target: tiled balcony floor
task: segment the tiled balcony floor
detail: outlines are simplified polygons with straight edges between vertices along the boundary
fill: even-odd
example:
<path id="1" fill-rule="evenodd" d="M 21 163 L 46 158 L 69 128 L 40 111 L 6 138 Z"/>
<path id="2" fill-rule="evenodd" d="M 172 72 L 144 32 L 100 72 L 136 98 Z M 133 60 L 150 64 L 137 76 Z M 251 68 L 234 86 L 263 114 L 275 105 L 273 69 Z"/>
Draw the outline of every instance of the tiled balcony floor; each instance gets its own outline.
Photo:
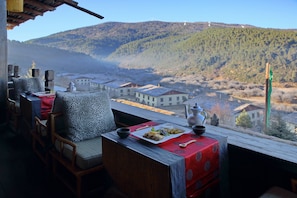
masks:
<path id="1" fill-rule="evenodd" d="M 0 197 L 5 198 L 30 198 L 41 197 L 48 198 L 52 197 L 61 196 L 65 198 L 72 197 L 69 191 L 56 180 L 52 176 L 42 163 L 35 155 L 32 150 L 28 142 L 25 142 L 23 137 L 14 133 L 8 129 L 3 128 L 0 133 Z"/>
<path id="2" fill-rule="evenodd" d="M 24 140 L 24 139 L 21 135 L 17 135 L 5 127 L 0 127 L 1 131 L 0 132 L 0 198 L 47 198 L 58 197 L 69 198 L 74 196 L 65 186 L 52 176 L 51 171 L 47 169 L 39 159 L 33 152 L 30 144 Z M 109 190 L 102 192 L 96 192 L 90 195 L 86 196 L 87 198 L 92 197 L 101 198 L 122 197 L 117 194 L 118 192 L 113 188 L 109 188 Z"/>

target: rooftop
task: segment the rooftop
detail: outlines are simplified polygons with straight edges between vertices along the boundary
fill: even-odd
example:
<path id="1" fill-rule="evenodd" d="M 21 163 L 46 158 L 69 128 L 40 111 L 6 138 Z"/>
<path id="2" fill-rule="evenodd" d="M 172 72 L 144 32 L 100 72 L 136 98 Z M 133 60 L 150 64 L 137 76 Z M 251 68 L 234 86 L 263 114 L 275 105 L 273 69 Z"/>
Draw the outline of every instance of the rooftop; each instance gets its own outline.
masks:
<path id="1" fill-rule="evenodd" d="M 141 87 L 137 89 L 137 92 L 139 92 L 146 95 L 155 96 L 169 95 L 176 94 L 185 94 L 187 93 L 183 93 L 178 91 L 172 90 L 172 89 L 159 86 L 157 86 L 149 84 L 150 85 L 146 85 Z"/>

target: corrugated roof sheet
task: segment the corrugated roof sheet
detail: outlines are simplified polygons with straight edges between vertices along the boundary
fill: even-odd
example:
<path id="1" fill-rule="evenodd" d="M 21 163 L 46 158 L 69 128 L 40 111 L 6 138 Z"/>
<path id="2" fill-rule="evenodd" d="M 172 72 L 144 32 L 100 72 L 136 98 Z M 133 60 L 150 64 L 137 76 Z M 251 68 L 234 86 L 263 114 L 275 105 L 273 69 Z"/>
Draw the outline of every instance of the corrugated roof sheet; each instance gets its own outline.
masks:
<path id="1" fill-rule="evenodd" d="M 157 86 L 149 84 L 150 85 L 146 85 L 141 87 L 137 89 L 137 92 L 147 95 L 154 96 L 168 95 L 175 94 L 186 94 L 178 91 L 176 91 L 172 89 L 159 86 Z"/>
<path id="2" fill-rule="evenodd" d="M 112 88 L 116 88 L 129 87 L 135 86 L 135 84 L 131 82 L 121 81 L 113 80 L 115 81 L 112 81 L 105 83 L 105 85 Z"/>
<path id="3" fill-rule="evenodd" d="M 242 111 L 245 110 L 246 112 L 260 109 L 264 109 L 261 107 L 250 104 L 244 104 L 234 109 L 234 112 L 237 113 Z"/>

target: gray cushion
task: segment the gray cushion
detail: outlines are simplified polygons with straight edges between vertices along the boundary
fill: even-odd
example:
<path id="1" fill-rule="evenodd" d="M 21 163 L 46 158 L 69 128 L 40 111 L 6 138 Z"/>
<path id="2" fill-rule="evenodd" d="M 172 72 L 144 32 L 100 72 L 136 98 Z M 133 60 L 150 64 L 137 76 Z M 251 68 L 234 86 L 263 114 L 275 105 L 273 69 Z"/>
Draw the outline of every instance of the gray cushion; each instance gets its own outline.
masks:
<path id="1" fill-rule="evenodd" d="M 14 94 L 13 99 L 17 101 L 21 100 L 20 99 L 20 94 L 26 92 L 24 91 L 29 91 L 33 93 L 35 92 L 39 92 L 44 91 L 44 89 L 43 87 L 40 79 L 36 77 L 31 77 L 33 78 L 12 78 L 14 89 Z"/>
<path id="2" fill-rule="evenodd" d="M 55 95 L 55 98 L 52 107 L 51 112 L 54 113 L 63 113 L 63 109 L 64 109 L 63 105 L 63 101 L 61 95 L 63 95 L 63 93 L 60 94 L 60 93 L 58 90 Z M 55 118 L 55 132 L 59 134 L 60 134 L 66 130 L 66 127 L 63 115 Z M 50 128 L 50 119 L 49 122 L 47 124 Z"/>
<path id="3" fill-rule="evenodd" d="M 78 142 L 100 136 L 103 133 L 115 130 L 116 127 L 112 111 L 110 105 L 110 101 L 107 92 L 91 92 L 93 93 L 85 92 L 57 92 L 58 98 L 61 98 L 63 107 L 63 112 L 67 131 L 66 138 L 74 142 Z"/>
<path id="4" fill-rule="evenodd" d="M 12 100 L 13 99 L 17 101 L 21 100 L 20 99 L 20 95 L 22 92 L 23 94 L 25 90 L 25 86 L 24 83 L 25 85 L 24 81 L 25 82 L 24 78 L 12 78 L 14 91 L 13 93 L 14 93 Z"/>
<path id="5" fill-rule="evenodd" d="M 25 83 L 25 91 L 29 91 L 33 93 L 37 92 L 41 92 L 44 91 L 44 87 L 42 83 L 41 82 L 40 78 L 36 77 L 31 77 L 33 78 L 26 78 Z"/>
<path id="6" fill-rule="evenodd" d="M 76 164 L 79 168 L 86 169 L 102 164 L 102 144 L 101 137 L 97 137 L 92 139 L 76 142 L 77 149 Z M 72 160 L 72 149 L 69 145 L 65 145 L 63 154 L 67 159 Z M 57 150 L 59 150 L 59 140 L 58 142 L 57 140 L 55 145 Z"/>

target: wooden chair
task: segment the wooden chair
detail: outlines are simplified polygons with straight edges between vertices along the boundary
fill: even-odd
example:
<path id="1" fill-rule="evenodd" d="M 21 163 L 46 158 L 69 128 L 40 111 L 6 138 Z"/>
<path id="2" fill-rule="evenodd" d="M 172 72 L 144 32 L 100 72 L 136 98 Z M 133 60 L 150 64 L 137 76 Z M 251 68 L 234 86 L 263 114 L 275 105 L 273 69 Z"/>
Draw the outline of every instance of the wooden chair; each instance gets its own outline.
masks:
<path id="1" fill-rule="evenodd" d="M 51 142 L 50 127 L 49 114 L 53 113 L 52 110 L 52 101 L 55 99 L 51 95 L 50 100 L 46 99 L 47 104 L 45 105 L 42 104 L 42 98 L 41 101 L 41 107 L 40 117 L 35 116 L 34 119 L 34 126 L 35 124 L 34 130 L 30 131 L 32 138 L 32 148 L 35 153 L 40 159 L 47 167 L 50 167 L 50 160 L 49 151 L 52 145 Z M 46 109 L 44 110 L 42 112 L 42 109 Z M 47 108 L 41 108 L 44 107 L 44 106 Z"/>
<path id="2" fill-rule="evenodd" d="M 35 116 L 35 130 L 33 130 L 31 131 L 32 139 L 32 148 L 34 152 L 40 159 L 45 165 L 49 167 L 50 163 L 49 154 L 49 149 L 50 149 L 52 145 L 51 142 L 51 138 L 49 129 L 47 125 L 47 120 L 42 120 L 39 118 Z"/>
<path id="3" fill-rule="evenodd" d="M 12 78 L 13 85 L 13 89 L 12 90 L 8 90 L 7 99 L 7 107 L 8 105 L 7 114 L 7 122 L 8 126 L 12 128 L 15 132 L 19 132 L 20 126 L 21 117 L 20 102 L 20 95 L 21 93 L 30 92 L 37 92 L 44 91 L 44 88 L 39 78 L 35 77 L 31 77 L 33 78 Z"/>
<path id="4" fill-rule="evenodd" d="M 114 118 L 110 106 L 110 102 L 106 92 L 95 92 L 91 93 L 83 92 L 57 92 L 53 108 L 56 113 L 50 113 L 50 124 L 52 141 L 54 148 L 50 153 L 52 157 L 53 172 L 77 197 L 81 197 L 86 191 L 83 187 L 83 178 L 99 172 L 104 175 L 102 160 L 102 151 L 101 134 L 107 132 L 112 131 L 116 129 Z M 70 182 L 74 180 L 68 177 L 70 176 L 75 178 L 75 184 Z M 105 181 L 103 176 L 102 181 L 103 185 Z M 61 111 L 58 113 L 58 109 Z"/>

